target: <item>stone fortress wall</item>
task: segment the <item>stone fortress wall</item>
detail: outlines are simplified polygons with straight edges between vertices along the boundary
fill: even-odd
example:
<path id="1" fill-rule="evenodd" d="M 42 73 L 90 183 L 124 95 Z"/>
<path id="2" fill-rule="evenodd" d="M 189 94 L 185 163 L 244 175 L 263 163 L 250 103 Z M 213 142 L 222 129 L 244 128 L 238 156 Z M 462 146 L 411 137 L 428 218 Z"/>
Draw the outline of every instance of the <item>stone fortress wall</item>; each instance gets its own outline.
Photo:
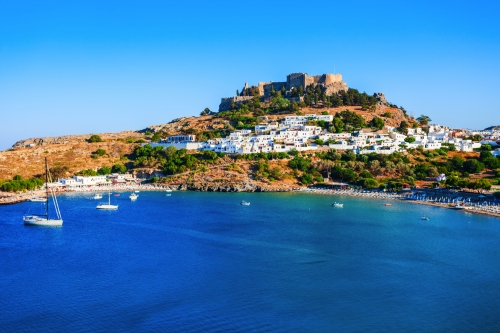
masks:
<path id="1" fill-rule="evenodd" d="M 331 95 L 340 91 L 347 91 L 348 87 L 346 83 L 342 79 L 342 74 L 326 74 L 311 76 L 305 73 L 294 73 L 287 75 L 286 82 L 259 82 L 257 86 L 262 101 L 266 101 L 270 98 L 272 87 L 276 91 L 281 91 L 284 86 L 285 90 L 285 98 L 291 98 L 291 92 L 292 88 L 298 89 L 301 85 L 304 89 L 311 84 L 323 86 L 327 95 Z M 233 97 L 222 98 L 219 107 L 219 111 L 229 110 L 232 101 L 236 104 L 252 99 L 252 96 L 235 96 Z M 243 94 L 248 87 L 248 83 L 246 83 L 242 93 Z"/>

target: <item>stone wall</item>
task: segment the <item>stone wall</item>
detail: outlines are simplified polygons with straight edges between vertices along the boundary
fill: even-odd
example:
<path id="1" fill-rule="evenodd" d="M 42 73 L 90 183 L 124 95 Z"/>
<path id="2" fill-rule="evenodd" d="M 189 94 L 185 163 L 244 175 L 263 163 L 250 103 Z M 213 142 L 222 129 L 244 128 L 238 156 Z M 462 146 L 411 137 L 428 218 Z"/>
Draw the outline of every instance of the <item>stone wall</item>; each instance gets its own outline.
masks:
<path id="1" fill-rule="evenodd" d="M 280 91 L 284 86 L 286 91 L 286 92 L 284 97 L 288 97 L 292 88 L 297 88 L 301 86 L 305 89 L 309 84 L 320 85 L 324 88 L 327 95 L 331 95 L 340 91 L 348 91 L 348 86 L 342 79 L 342 74 L 326 74 L 311 76 L 305 73 L 292 73 L 287 76 L 287 82 L 259 82 L 258 85 L 259 95 L 265 100 L 269 100 L 271 89 L 273 86 L 275 91 Z M 231 101 L 237 103 L 241 103 L 252 98 L 248 96 L 235 96 L 237 97 L 222 98 L 219 108 L 219 111 L 229 110 Z M 244 88 L 248 88 L 248 84 L 246 83 Z"/>
<path id="2" fill-rule="evenodd" d="M 231 97 L 221 98 L 221 102 L 219 106 L 219 111 L 225 111 L 230 109 L 231 102 L 234 101 L 235 104 L 239 104 L 245 101 L 251 100 L 254 97 L 252 96 L 235 96 Z"/>

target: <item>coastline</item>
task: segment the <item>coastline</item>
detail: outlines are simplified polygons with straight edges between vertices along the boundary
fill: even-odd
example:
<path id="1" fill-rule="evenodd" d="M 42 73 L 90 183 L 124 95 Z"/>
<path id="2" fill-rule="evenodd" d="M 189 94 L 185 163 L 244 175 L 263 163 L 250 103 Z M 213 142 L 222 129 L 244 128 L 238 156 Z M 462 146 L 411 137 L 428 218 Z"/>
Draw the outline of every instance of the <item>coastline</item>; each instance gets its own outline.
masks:
<path id="1" fill-rule="evenodd" d="M 404 195 L 398 194 L 379 192 L 350 190 L 335 190 L 327 189 L 305 188 L 283 189 L 279 188 L 274 192 L 291 192 L 315 194 L 323 195 L 350 196 L 362 197 L 379 200 L 390 200 L 413 204 L 417 204 L 431 206 L 448 209 L 454 209 L 447 203 L 443 203 L 431 201 L 417 200 L 406 200 Z M 76 188 L 66 189 L 62 191 L 58 191 L 55 193 L 83 193 L 106 192 L 143 191 L 164 191 L 168 190 L 179 191 L 190 191 L 189 189 L 177 188 L 165 185 L 142 184 L 126 185 L 92 186 L 85 188 Z M 45 194 L 45 190 L 38 190 L 19 194 L 14 194 L 0 198 L 0 205 L 20 203 Z M 493 206 L 480 206 L 478 205 L 468 206 L 461 212 L 480 214 L 500 218 L 500 204 Z"/>
<path id="2" fill-rule="evenodd" d="M 440 203 L 432 201 L 414 200 L 406 200 L 404 195 L 399 194 L 372 192 L 364 192 L 352 190 L 339 190 L 317 189 L 305 189 L 296 192 L 326 195 L 351 196 L 362 197 L 379 200 L 390 200 L 413 204 L 417 204 L 437 207 L 447 209 L 457 210 L 449 206 L 449 203 Z M 468 206 L 464 209 L 458 210 L 460 211 L 466 213 L 473 213 L 500 218 L 500 204 L 495 206 Z"/>

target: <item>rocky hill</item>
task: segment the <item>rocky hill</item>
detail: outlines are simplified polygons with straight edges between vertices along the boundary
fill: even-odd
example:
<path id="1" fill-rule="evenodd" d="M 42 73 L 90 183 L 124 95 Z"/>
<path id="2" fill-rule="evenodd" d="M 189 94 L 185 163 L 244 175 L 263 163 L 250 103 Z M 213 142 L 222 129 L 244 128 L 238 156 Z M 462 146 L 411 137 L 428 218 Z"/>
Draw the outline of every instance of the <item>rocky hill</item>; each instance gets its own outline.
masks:
<path id="1" fill-rule="evenodd" d="M 231 121 L 216 115 L 177 118 L 165 124 L 155 125 L 141 130 L 99 134 L 104 142 L 92 143 L 87 142 L 91 135 L 75 135 L 56 137 L 32 138 L 16 142 L 9 150 L 0 152 L 0 180 L 12 179 L 14 175 L 19 174 L 24 178 L 30 178 L 43 172 L 44 157 L 48 157 L 50 164 L 54 167 L 59 167 L 62 171 L 64 176 L 70 176 L 79 171 L 87 169 L 96 169 L 117 164 L 126 164 L 131 162 L 128 156 L 141 141 L 148 142 L 155 133 L 160 133 L 164 136 L 185 133 L 196 134 L 202 132 L 209 132 L 231 127 Z M 332 115 L 347 109 L 363 116 L 367 122 L 376 116 L 383 118 L 386 124 L 390 126 L 398 126 L 402 120 L 408 120 L 400 109 L 383 106 L 377 106 L 374 111 L 365 111 L 358 107 L 351 106 L 338 108 L 312 108 L 306 107 L 301 109 L 301 113 L 306 114 L 327 112 Z M 278 120 L 292 114 L 284 113 L 282 114 L 268 115 L 269 120 Z M 98 157 L 92 155 L 99 149 L 103 149 L 106 153 Z M 153 170 L 149 170 L 145 174 L 153 172 Z"/>

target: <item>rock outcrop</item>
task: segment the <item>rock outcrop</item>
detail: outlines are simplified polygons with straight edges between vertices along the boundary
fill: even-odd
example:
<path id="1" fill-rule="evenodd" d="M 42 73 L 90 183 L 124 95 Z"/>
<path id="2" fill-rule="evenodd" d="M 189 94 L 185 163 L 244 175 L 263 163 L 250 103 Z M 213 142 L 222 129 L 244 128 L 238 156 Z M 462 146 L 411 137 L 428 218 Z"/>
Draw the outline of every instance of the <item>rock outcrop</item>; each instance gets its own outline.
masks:
<path id="1" fill-rule="evenodd" d="M 378 101 L 377 105 L 382 106 L 387 106 L 388 104 L 385 96 L 384 93 L 378 92 L 380 93 L 374 93 L 374 96 Z"/>

